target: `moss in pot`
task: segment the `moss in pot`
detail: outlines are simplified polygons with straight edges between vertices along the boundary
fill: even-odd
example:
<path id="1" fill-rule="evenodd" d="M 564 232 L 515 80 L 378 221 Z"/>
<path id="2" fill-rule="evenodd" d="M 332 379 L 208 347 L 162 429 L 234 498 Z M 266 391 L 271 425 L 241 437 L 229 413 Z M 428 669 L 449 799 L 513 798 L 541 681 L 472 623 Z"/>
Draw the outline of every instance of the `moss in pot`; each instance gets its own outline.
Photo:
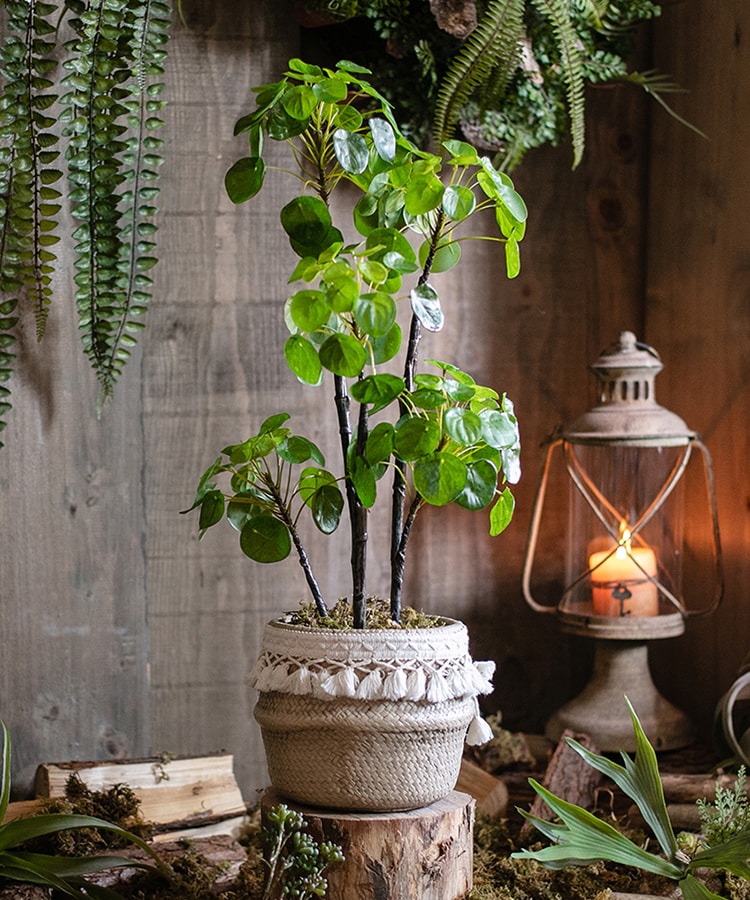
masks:
<path id="1" fill-rule="evenodd" d="M 257 109 L 239 120 L 235 132 L 248 134 L 250 155 L 237 161 L 226 175 L 226 188 L 234 203 L 246 202 L 262 189 L 266 174 L 262 145 L 267 138 L 288 143 L 303 190 L 280 210 L 281 225 L 299 259 L 288 282 L 295 284 L 283 307 L 290 334 L 283 350 L 289 367 L 303 385 L 317 386 L 333 380 L 334 405 L 330 422 L 340 435 L 340 471 L 329 469 L 318 446 L 291 430 L 285 411 L 268 416 L 250 438 L 225 448 L 202 476 L 192 509 L 199 508 L 201 534 L 225 518 L 238 532 L 241 551 L 256 562 L 273 563 L 297 554 L 313 603 L 284 623 L 270 623 L 252 681 L 261 693 L 258 712 L 268 753 L 271 715 L 266 708 L 282 698 L 313 703 L 328 717 L 332 698 L 361 712 L 362 705 L 409 703 L 419 718 L 427 707 L 458 701 L 463 707 L 447 752 L 457 767 L 467 727 L 477 709 L 477 694 L 491 690 L 488 669 L 471 661 L 465 627 L 451 619 L 416 628 L 401 603 L 406 549 L 417 514 L 426 504 L 489 511 L 490 533 L 499 534 L 511 520 L 514 502 L 509 486 L 520 477 L 518 424 L 510 400 L 447 361 L 428 360 L 421 371 L 417 364 L 422 333 L 441 331 L 445 315 L 430 277 L 459 263 L 465 224 L 483 210 L 493 211 L 498 233 L 481 237 L 499 243 L 510 278 L 519 271 L 518 243 L 525 231 L 526 207 L 509 179 L 465 142 L 445 140 L 440 156 L 420 150 L 401 134 L 388 103 L 366 79 L 369 71 L 346 61 L 329 70 L 292 59 L 282 81 L 257 88 Z M 301 523 L 304 514 L 326 535 L 335 532 L 347 511 L 352 582 L 345 629 L 330 627 L 341 619 L 342 602 L 331 608 L 323 596 L 303 542 Z M 386 610 L 366 597 L 367 516 L 379 498 L 391 504 L 390 581 Z M 359 239 L 349 243 L 333 218 L 342 204 L 331 205 L 332 194 L 344 181 L 352 187 L 351 218 Z M 402 295 L 412 307 L 408 333 L 404 337 L 396 316 Z M 277 783 L 270 761 L 272 780 L 289 798 L 320 805 L 321 800 Z M 394 634 L 402 634 L 418 659 L 412 663 L 394 646 Z M 325 805 L 358 808 L 356 784 L 343 800 Z M 289 633 L 302 634 L 306 646 L 298 652 L 289 646 Z M 402 371 L 387 371 L 401 349 L 407 343 Z M 381 648 L 383 629 L 368 627 L 368 612 L 386 626 L 385 649 Z M 357 768 L 358 751 L 334 770 Z M 392 736 L 394 728 L 381 722 L 377 733 Z M 484 731 L 476 719 L 473 736 L 481 741 Z M 393 713 L 393 722 L 403 722 L 403 710 Z M 302 748 L 310 745 L 309 733 L 299 739 Z M 369 738 L 352 741 L 360 751 Z M 296 721 L 297 712 L 280 717 Z M 423 805 L 419 798 L 404 805 Z"/>

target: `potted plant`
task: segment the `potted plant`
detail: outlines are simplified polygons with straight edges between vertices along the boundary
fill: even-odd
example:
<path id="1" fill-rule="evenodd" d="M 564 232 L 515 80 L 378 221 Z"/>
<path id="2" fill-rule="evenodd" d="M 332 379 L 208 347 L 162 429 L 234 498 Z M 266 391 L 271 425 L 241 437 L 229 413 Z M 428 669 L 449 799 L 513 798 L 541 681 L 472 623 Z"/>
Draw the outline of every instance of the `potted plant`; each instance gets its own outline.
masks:
<path id="1" fill-rule="evenodd" d="M 438 332 L 445 322 L 440 298 L 430 278 L 459 262 L 464 224 L 482 210 L 492 211 L 499 230 L 491 239 L 504 249 L 508 276 L 517 275 L 527 209 L 508 178 L 464 141 L 445 141 L 440 156 L 416 148 L 399 130 L 388 103 L 366 79 L 369 71 L 347 61 L 328 70 L 294 59 L 281 81 L 257 88 L 257 109 L 239 120 L 234 131 L 248 135 L 250 152 L 227 171 L 226 188 L 234 203 L 247 201 L 262 189 L 266 172 L 262 146 L 266 138 L 289 143 L 303 191 L 280 210 L 281 224 L 299 260 L 289 280 L 295 285 L 283 308 L 290 335 L 283 350 L 290 369 L 305 386 L 333 381 L 334 405 L 331 423 L 340 436 L 340 471 L 330 470 L 316 444 L 290 429 L 285 411 L 267 417 L 250 438 L 225 448 L 201 477 L 192 509 L 200 508 L 200 535 L 225 517 L 238 532 L 241 550 L 253 560 L 271 564 L 296 553 L 314 602 L 266 628 L 263 650 L 250 679 L 261 695 L 255 713 L 262 727 L 272 784 L 290 800 L 333 808 L 396 809 L 423 806 L 447 794 L 455 783 L 467 728 L 475 740 L 489 739 L 478 715 L 477 694 L 490 691 L 491 666 L 471 662 L 465 625 L 448 619 L 421 619 L 401 608 L 406 548 L 418 512 L 426 505 L 489 509 L 490 533 L 499 534 L 511 520 L 514 501 L 508 485 L 520 477 L 518 426 L 510 400 L 450 363 L 431 360 L 418 372 L 417 353 L 423 331 Z M 308 514 L 321 533 L 335 532 L 345 509 L 348 513 L 352 579 L 350 599 L 330 608 L 320 589 L 302 539 L 301 514 Z M 366 600 L 367 516 L 377 499 L 391 502 L 390 579 L 388 607 Z M 398 296 L 409 297 L 411 315 L 403 362 L 394 362 L 402 347 Z M 343 205 L 331 197 L 345 182 L 352 222 L 346 231 L 333 220 Z M 388 362 L 403 368 L 400 375 L 383 369 Z M 344 729 L 330 743 L 334 724 Z"/>

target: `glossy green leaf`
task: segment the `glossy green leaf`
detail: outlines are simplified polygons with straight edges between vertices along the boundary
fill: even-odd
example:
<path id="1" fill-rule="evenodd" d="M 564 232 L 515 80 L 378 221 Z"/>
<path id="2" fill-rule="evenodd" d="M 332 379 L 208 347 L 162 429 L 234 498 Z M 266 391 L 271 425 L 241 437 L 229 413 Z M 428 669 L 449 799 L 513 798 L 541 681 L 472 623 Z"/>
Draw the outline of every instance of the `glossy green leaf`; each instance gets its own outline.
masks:
<path id="1" fill-rule="evenodd" d="M 227 172 L 224 181 L 226 192 L 233 203 L 238 204 L 244 202 L 257 194 L 263 186 L 265 171 L 265 165 L 263 159 L 259 157 L 245 157 L 235 162 Z"/>
<path id="2" fill-rule="evenodd" d="M 311 441 L 303 436 L 295 435 L 291 435 L 279 444 L 276 449 L 278 456 L 285 461 L 294 464 L 299 464 L 307 461 L 312 460 L 321 466 L 325 465 L 325 460 L 319 448 Z"/>
<path id="3" fill-rule="evenodd" d="M 515 507 L 515 498 L 509 489 L 505 488 L 500 494 L 497 501 L 490 510 L 490 536 L 496 536 L 503 532 L 510 523 L 512 518 Z"/>
<path id="4" fill-rule="evenodd" d="M 307 121 L 318 102 L 316 95 L 310 87 L 306 85 L 295 85 L 288 88 L 283 94 L 281 100 L 284 111 L 292 118 L 298 120 Z"/>
<path id="5" fill-rule="evenodd" d="M 323 534 L 330 534 L 334 532 L 340 523 L 344 502 L 341 492 L 336 484 L 324 484 L 319 487 L 310 498 L 309 503 L 315 525 Z"/>
<path id="6" fill-rule="evenodd" d="M 483 423 L 479 415 L 467 409 L 454 407 L 445 411 L 443 422 L 445 431 L 451 439 L 461 446 L 470 446 L 480 441 L 483 434 Z"/>
<path id="7" fill-rule="evenodd" d="M 337 160 L 345 171 L 354 174 L 360 174 L 366 169 L 369 161 L 369 151 L 366 143 L 362 135 L 350 132 L 340 127 L 333 133 L 333 147 Z"/>
<path id="8" fill-rule="evenodd" d="M 439 332 L 443 328 L 445 320 L 437 292 L 428 282 L 414 288 L 410 293 L 411 307 L 413 312 L 424 328 L 431 332 Z"/>
<path id="9" fill-rule="evenodd" d="M 364 293 L 354 306 L 354 318 L 362 333 L 376 337 L 386 335 L 396 320 L 397 310 L 395 302 L 389 294 L 382 292 Z"/>
<path id="10" fill-rule="evenodd" d="M 370 466 L 374 466 L 387 460 L 391 455 L 393 451 L 394 437 L 394 428 L 392 424 L 388 422 L 379 422 L 370 432 L 367 438 L 364 455 L 366 460 Z"/>
<path id="11" fill-rule="evenodd" d="M 515 278 L 520 272 L 521 267 L 520 258 L 520 249 L 517 241 L 511 238 L 506 241 L 505 246 L 506 274 L 509 279 Z"/>
<path id="12" fill-rule="evenodd" d="M 450 453 L 441 451 L 415 463 L 413 469 L 414 486 L 416 491 L 427 503 L 437 506 L 443 506 L 453 501 L 461 492 L 465 486 L 467 478 L 467 468 L 464 462 Z"/>
<path id="13" fill-rule="evenodd" d="M 203 499 L 200 510 L 199 527 L 201 531 L 216 524 L 224 516 L 225 504 L 224 497 L 221 491 L 214 490 L 207 493 Z"/>
<path id="14" fill-rule="evenodd" d="M 390 123 L 383 119 L 372 117 L 368 122 L 376 151 L 381 158 L 388 162 L 393 162 L 396 154 L 396 140 L 394 131 Z"/>
<path id="15" fill-rule="evenodd" d="M 396 322 L 385 335 L 378 337 L 371 337 L 370 344 L 375 364 L 380 365 L 385 363 L 394 358 L 398 353 L 401 347 L 402 339 L 402 330 Z"/>
<path id="16" fill-rule="evenodd" d="M 468 217 L 474 210 L 476 206 L 476 200 L 472 191 L 467 187 L 460 185 L 450 185 L 445 190 L 442 201 L 443 208 L 447 216 L 454 221 L 461 221 Z"/>
<path id="17" fill-rule="evenodd" d="M 441 240 L 434 252 L 430 268 L 430 273 L 439 273 L 448 271 L 456 265 L 460 261 L 461 255 L 461 247 L 457 242 L 449 239 Z M 426 264 L 430 248 L 429 242 L 424 242 L 420 245 L 419 252 L 419 260 L 423 268 Z"/>
<path id="18" fill-rule="evenodd" d="M 486 410 L 479 414 L 482 423 L 484 440 L 491 446 L 499 449 L 504 448 L 513 448 L 519 441 L 519 435 L 518 426 L 514 416 L 499 410 Z"/>
<path id="19" fill-rule="evenodd" d="M 399 397 L 405 386 L 403 378 L 388 373 L 366 376 L 351 386 L 351 396 L 358 402 L 368 404 L 370 408 L 369 413 L 373 414 L 383 409 Z"/>
<path id="20" fill-rule="evenodd" d="M 282 208 L 280 215 L 281 224 L 288 236 L 293 249 L 301 257 L 317 257 L 327 248 L 338 241 L 343 241 L 341 234 L 333 227 L 330 213 L 325 203 L 318 197 L 304 195 L 296 197 Z"/>
<path id="21" fill-rule="evenodd" d="M 405 208 L 410 214 L 415 216 L 427 213 L 441 205 L 444 192 L 444 186 L 438 177 L 432 173 L 427 173 L 415 177 L 410 180 L 407 186 L 404 198 Z"/>
<path id="22" fill-rule="evenodd" d="M 367 354 L 365 349 L 357 339 L 347 334 L 335 334 L 328 337 L 321 347 L 319 353 L 320 361 L 325 368 L 337 375 L 351 378 L 358 376 L 363 369 L 367 361 Z"/>
<path id="23" fill-rule="evenodd" d="M 395 427 L 394 440 L 394 451 L 401 458 L 405 460 L 412 460 L 432 454 L 438 447 L 440 440 L 440 426 L 432 420 L 419 416 L 406 416 L 401 418 Z"/>
<path id="24" fill-rule="evenodd" d="M 292 542 L 289 531 L 283 523 L 270 515 L 257 515 L 250 518 L 244 525 L 240 534 L 240 546 L 243 553 L 254 561 L 264 563 L 271 563 L 280 561 L 286 558 L 291 551 Z"/>
<path id="25" fill-rule="evenodd" d="M 302 332 L 312 332 L 322 327 L 329 320 L 331 311 L 327 302 L 326 296 L 322 291 L 307 289 L 295 293 L 290 299 L 290 315 L 295 326 Z"/>
<path id="26" fill-rule="evenodd" d="M 494 465 L 489 460 L 481 459 L 475 462 L 467 464 L 467 473 L 466 484 L 455 499 L 456 503 L 463 508 L 470 510 L 477 510 L 482 509 L 490 505 L 494 499 L 497 486 L 498 472 Z"/>
<path id="27" fill-rule="evenodd" d="M 316 98 L 320 101 L 327 103 L 337 103 L 346 99 L 348 91 L 347 84 L 340 78 L 333 77 L 319 80 L 313 83 L 311 87 Z"/>
<path id="28" fill-rule="evenodd" d="M 371 509 L 375 502 L 377 493 L 376 475 L 375 471 L 371 465 L 363 458 L 355 455 L 350 459 L 349 475 L 358 497 L 362 505 L 366 509 Z"/>
<path id="29" fill-rule="evenodd" d="M 316 349 L 308 339 L 301 335 L 293 335 L 287 339 L 284 349 L 285 358 L 290 369 L 302 382 L 312 385 L 320 384 L 322 374 L 321 362 Z"/>

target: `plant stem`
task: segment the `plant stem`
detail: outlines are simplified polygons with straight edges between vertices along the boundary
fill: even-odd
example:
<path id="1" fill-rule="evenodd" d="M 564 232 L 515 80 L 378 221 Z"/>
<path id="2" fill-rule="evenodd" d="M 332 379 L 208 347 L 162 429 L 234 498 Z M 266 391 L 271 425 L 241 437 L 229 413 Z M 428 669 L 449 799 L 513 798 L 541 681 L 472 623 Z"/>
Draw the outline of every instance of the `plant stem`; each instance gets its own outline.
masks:
<path id="1" fill-rule="evenodd" d="M 328 616 L 328 609 L 321 592 L 305 549 L 299 536 L 295 523 L 285 502 L 277 486 L 270 477 L 264 480 L 265 485 L 273 499 L 275 507 L 289 531 L 308 585 L 320 617 L 324 618 Z"/>
<path id="2" fill-rule="evenodd" d="M 360 501 L 351 478 L 346 477 L 346 493 L 350 524 L 351 540 L 352 607 L 354 628 L 365 628 L 365 584 L 367 536 L 367 513 Z M 344 376 L 334 376 L 335 396 L 343 463 L 346 469 L 352 435 L 350 417 L 350 400 Z M 366 436 L 367 424 L 366 412 L 361 405 L 356 453 L 362 448 Z"/>
<path id="3" fill-rule="evenodd" d="M 404 513 L 406 489 L 405 461 L 395 457 L 391 515 L 391 586 L 390 595 L 391 617 L 394 622 L 400 622 L 406 548 L 414 519 L 422 503 L 412 502 L 406 523 L 404 520 Z M 421 325 L 417 316 L 412 313 L 404 372 L 405 387 L 407 391 L 413 391 L 418 357 L 418 348 L 421 335 Z M 445 213 L 440 209 L 437 214 L 430 238 L 430 246 L 423 270 L 418 281 L 418 286 L 427 283 L 445 220 Z M 401 415 L 406 411 L 405 405 L 400 403 Z"/>

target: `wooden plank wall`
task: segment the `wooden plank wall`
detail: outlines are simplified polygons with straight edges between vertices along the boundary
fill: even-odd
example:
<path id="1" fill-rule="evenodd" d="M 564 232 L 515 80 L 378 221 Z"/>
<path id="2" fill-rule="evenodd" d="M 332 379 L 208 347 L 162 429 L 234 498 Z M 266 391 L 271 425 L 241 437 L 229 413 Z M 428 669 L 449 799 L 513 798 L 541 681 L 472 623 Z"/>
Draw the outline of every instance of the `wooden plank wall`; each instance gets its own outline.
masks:
<path id="1" fill-rule="evenodd" d="M 49 339 L 37 349 L 29 327 L 24 333 L 12 415 L 0 456 L 0 713 L 13 732 L 18 789 L 24 789 L 38 761 L 135 756 L 152 752 L 203 753 L 224 749 L 235 754 L 240 784 L 248 797 L 265 781 L 262 746 L 251 716 L 254 699 L 246 681 L 266 618 L 297 603 L 304 591 L 297 566 L 259 568 L 241 558 L 232 533 L 211 534 L 199 545 L 194 522 L 177 514 L 190 503 L 198 475 L 221 446 L 246 437 L 252 424 L 279 408 L 303 418 L 300 429 L 320 441 L 325 391 L 299 391 L 279 359 L 285 331 L 278 315 L 291 254 L 277 226 L 277 212 L 293 186 L 275 177 L 257 202 L 235 210 L 223 194 L 222 175 L 243 145 L 231 137 L 233 121 L 248 108 L 249 86 L 275 78 L 299 46 L 291 0 L 238 4 L 230 0 L 183 0 L 186 24 L 175 23 L 168 72 L 167 143 L 155 298 L 141 346 L 100 423 L 94 417 L 95 384 L 78 350 L 70 288 L 63 271 Z M 690 88 L 678 108 L 713 137 L 704 143 L 627 88 L 591 92 L 587 161 L 572 174 L 569 147 L 533 153 L 514 177 L 532 212 L 520 279 L 508 285 L 491 245 L 473 245 L 460 272 L 442 277 L 450 328 L 423 353 L 451 358 L 514 399 L 522 425 L 524 478 L 518 490 L 518 516 L 505 536 L 490 540 L 483 516 L 428 514 L 419 525 L 410 554 L 409 598 L 416 604 L 464 617 L 472 631 L 477 656 L 497 659 L 499 670 L 490 707 L 500 707 L 510 725 L 536 727 L 585 680 L 591 647 L 561 635 L 554 619 L 527 610 L 520 593 L 521 564 L 544 437 L 593 400 L 587 364 L 625 327 L 657 346 L 667 366 L 658 383 L 660 399 L 702 430 L 715 459 L 730 588 L 722 611 L 655 656 L 661 684 L 708 730 L 712 707 L 747 649 L 747 616 L 740 586 L 747 581 L 747 354 L 748 322 L 746 225 L 750 164 L 742 152 L 748 126 L 748 64 L 741 51 L 750 28 L 750 10 L 736 0 L 717 12 L 708 0 L 673 5 L 655 31 L 654 63 Z M 559 590 L 563 495 L 551 497 L 552 529 L 537 572 L 542 597 Z M 329 595 L 345 592 L 346 556 L 330 543 L 313 544 Z M 384 590 L 383 566 L 374 547 L 371 590 Z"/>

